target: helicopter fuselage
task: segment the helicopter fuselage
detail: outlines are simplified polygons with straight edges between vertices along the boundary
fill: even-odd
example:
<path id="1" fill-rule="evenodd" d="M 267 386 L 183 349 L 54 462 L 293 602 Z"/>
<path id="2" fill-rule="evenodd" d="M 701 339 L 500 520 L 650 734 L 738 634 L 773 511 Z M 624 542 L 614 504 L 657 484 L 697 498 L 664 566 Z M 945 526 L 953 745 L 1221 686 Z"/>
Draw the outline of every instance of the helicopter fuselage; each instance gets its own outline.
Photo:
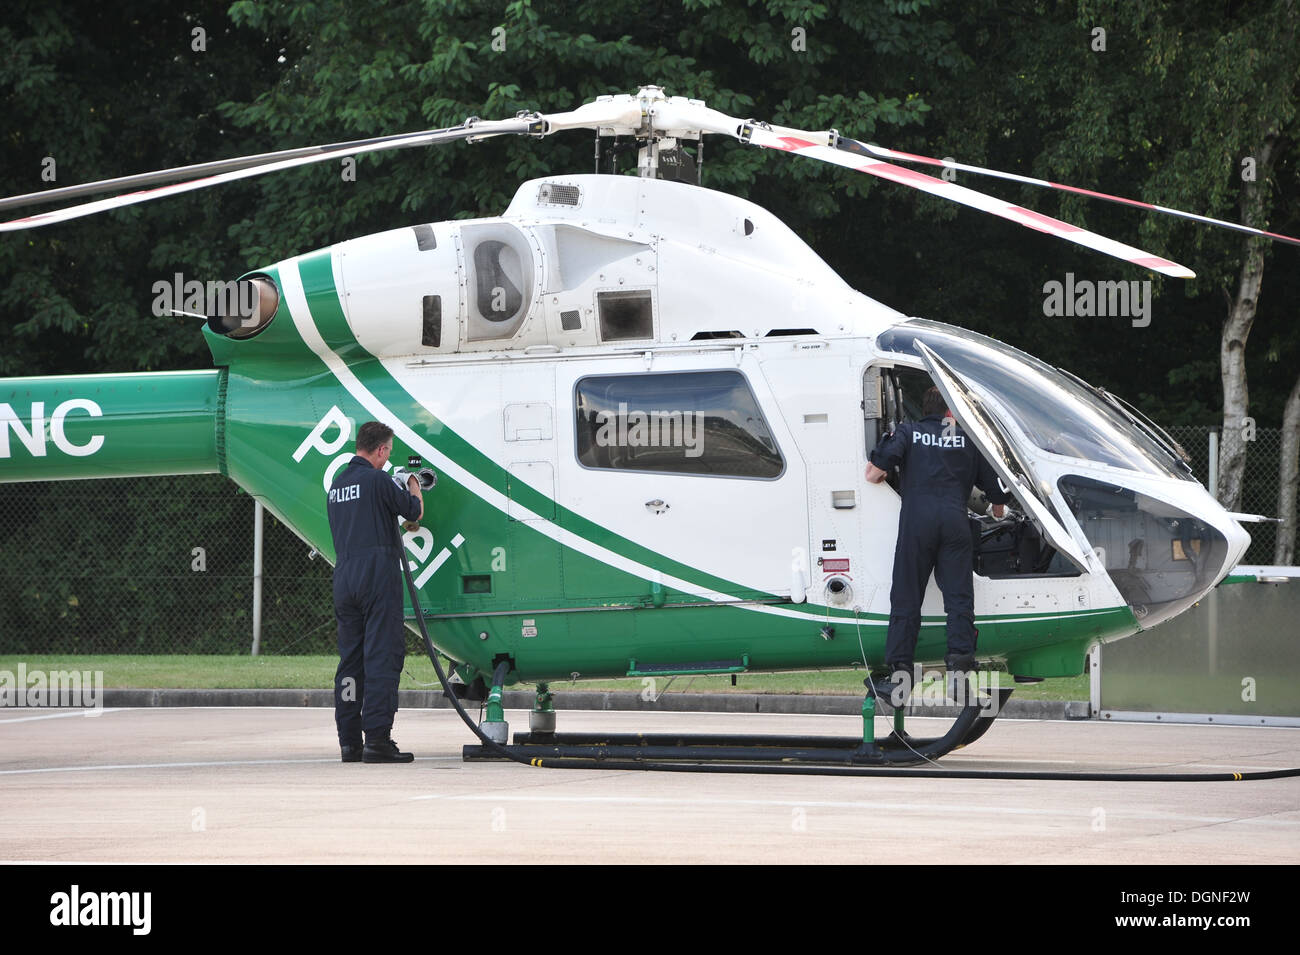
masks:
<path id="1" fill-rule="evenodd" d="M 1202 487 L 1165 458 L 1159 439 L 1056 371 L 990 339 L 937 323 L 915 321 L 854 291 L 777 218 L 743 199 L 679 183 L 620 176 L 572 176 L 526 182 L 503 217 L 415 226 L 352 240 L 251 273 L 274 301 L 256 317 L 205 330 L 218 370 L 151 380 L 186 392 L 151 425 L 127 407 L 130 375 L 30 380 L 1 427 L 31 442 L 36 415 L 63 407 L 69 476 L 219 470 L 246 488 L 318 552 L 333 558 L 324 496 L 364 420 L 380 419 L 396 429 L 394 461 L 415 453 L 440 474 L 421 528 L 403 537 L 434 642 L 469 672 L 509 659 L 521 680 L 848 667 L 882 663 L 900 499 L 895 487 L 863 480 L 870 448 L 914 408 L 919 387 L 937 383 L 964 428 L 1002 472 L 1024 515 L 1018 522 L 975 522 L 978 653 L 1028 677 L 1078 674 L 1089 644 L 1125 637 L 1186 609 L 1234 566 L 1249 538 Z M 150 470 L 114 447 L 117 434 L 141 433 L 164 426 L 192 450 L 168 470 Z M 928 587 L 917 659 L 938 660 L 945 650 L 942 596 Z M 18 439 L 5 463 L 6 480 L 56 476 L 61 448 L 39 459 Z"/>

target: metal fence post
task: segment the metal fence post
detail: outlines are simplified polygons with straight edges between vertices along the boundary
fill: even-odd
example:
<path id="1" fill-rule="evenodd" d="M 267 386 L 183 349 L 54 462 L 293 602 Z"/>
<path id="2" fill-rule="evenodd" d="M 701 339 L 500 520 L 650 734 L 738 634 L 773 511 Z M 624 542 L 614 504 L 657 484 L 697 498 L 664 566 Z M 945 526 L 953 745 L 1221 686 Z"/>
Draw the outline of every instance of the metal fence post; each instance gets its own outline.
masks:
<path id="1" fill-rule="evenodd" d="M 1207 489 L 1213 498 L 1218 499 L 1218 489 L 1217 485 L 1218 475 L 1218 442 L 1219 436 L 1217 428 L 1210 428 L 1208 432 L 1208 478 Z"/>
<path id="2" fill-rule="evenodd" d="M 1102 711 L 1102 644 L 1098 641 L 1089 647 L 1087 658 L 1088 663 L 1090 716 L 1095 717 Z"/>
<path id="3" fill-rule="evenodd" d="M 260 648 L 263 572 L 263 526 L 264 506 L 260 500 L 255 500 L 254 523 L 253 588 L 252 627 L 252 642 L 251 655 L 255 656 L 259 655 Z"/>

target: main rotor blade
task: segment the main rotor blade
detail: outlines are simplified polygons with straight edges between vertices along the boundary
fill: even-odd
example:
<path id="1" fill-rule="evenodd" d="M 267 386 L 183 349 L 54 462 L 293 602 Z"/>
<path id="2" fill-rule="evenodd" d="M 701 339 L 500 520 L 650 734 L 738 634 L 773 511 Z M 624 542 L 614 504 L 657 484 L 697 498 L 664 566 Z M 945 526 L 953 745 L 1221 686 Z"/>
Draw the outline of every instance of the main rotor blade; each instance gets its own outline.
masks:
<path id="1" fill-rule="evenodd" d="M 835 147 L 839 135 L 829 131 L 812 132 L 734 118 L 703 106 L 677 101 L 658 107 L 655 115 L 665 125 L 690 127 L 732 136 L 755 145 L 794 153 L 870 174 L 987 212 L 1016 223 L 1075 243 L 1172 277 L 1193 278 L 1195 274 L 1189 269 L 1174 262 L 1070 224 L 980 192 L 847 150 Z"/>
<path id="2" fill-rule="evenodd" d="M 1183 211 L 1155 204 L 1032 177 L 975 166 L 951 160 L 920 156 L 850 139 L 839 139 L 838 148 L 877 158 L 939 166 L 959 171 L 999 178 L 1010 181 L 1063 191 L 1169 215 L 1299 246 L 1299 239 L 1238 223 Z"/>
<path id="3" fill-rule="evenodd" d="M 1159 256 L 983 193 L 895 165 L 811 141 L 803 137 L 816 134 L 784 135 L 755 126 L 749 140 L 757 145 L 807 156 L 879 177 L 984 211 L 1018 224 L 1074 243 L 1160 273 L 1178 278 L 1194 278 L 1196 274 L 1186 267 Z"/>
<path id="4" fill-rule="evenodd" d="M 537 116 L 526 116 L 510 120 L 492 121 L 473 120 L 451 128 L 322 146 L 303 148 L 162 171 L 124 178 L 142 182 L 151 177 L 171 178 L 184 170 L 227 169 L 201 178 L 121 195 L 0 223 L 0 232 L 22 230 L 66 221 L 97 213 L 294 167 L 326 161 L 337 157 L 389 150 L 431 145 L 463 139 L 475 139 L 510 134 L 540 134 L 541 130 Z M 1 204 L 26 204 L 31 195 L 39 196 L 42 201 L 65 191 L 61 189 L 8 199 Z M 69 190 L 85 190 L 81 194 L 104 191 L 101 186 L 118 180 L 65 187 Z M 278 160 L 266 161 L 267 156 L 282 156 Z"/>
<path id="5" fill-rule="evenodd" d="M 451 128 L 286 150 L 187 166 L 27 194 L 0 200 L 0 210 L 164 181 L 172 184 L 0 223 L 0 232 L 36 227 L 340 156 L 510 134 L 545 136 L 565 129 L 594 128 L 600 134 L 652 136 L 710 133 L 724 134 L 758 146 L 792 152 L 880 177 L 984 211 L 1022 225 L 1168 275 L 1184 278 L 1195 277 L 1189 269 L 1158 256 L 983 193 L 881 161 L 886 158 L 925 163 L 1091 196 L 1300 245 L 1300 240 L 1254 228 L 1129 199 L 1027 177 L 892 150 L 839 137 L 835 132 L 812 132 L 735 118 L 681 97 L 666 98 L 657 87 L 646 87 L 634 95 L 603 96 L 572 111 L 547 115 L 534 113 L 503 121 L 470 120 Z M 172 180 L 204 173 L 200 178 L 177 183 Z"/>
<path id="6" fill-rule="evenodd" d="M 248 177 L 225 174 L 256 168 L 265 173 L 339 156 L 388 149 L 400 149 L 434 144 L 462 138 L 474 139 L 510 133 L 543 136 L 571 128 L 609 128 L 630 133 L 640 127 L 644 118 L 640 97 L 606 96 L 573 111 L 548 115 L 522 114 L 514 120 L 498 121 L 469 120 L 456 127 L 289 149 L 184 166 L 48 190 L 0 199 L 0 211 L 124 189 L 187 180 L 175 188 L 133 192 L 131 201 L 106 200 L 53 213 L 32 216 L 0 224 L 0 232 L 35 227 Z M 84 210 L 73 215 L 72 209 Z"/>
<path id="7" fill-rule="evenodd" d="M 122 189 L 147 186 L 219 173 L 317 154 L 347 152 L 377 143 L 409 139 L 424 133 L 405 133 L 330 144 L 295 148 L 201 163 L 57 188 L 0 199 L 0 211 L 29 205 L 60 201 Z"/>

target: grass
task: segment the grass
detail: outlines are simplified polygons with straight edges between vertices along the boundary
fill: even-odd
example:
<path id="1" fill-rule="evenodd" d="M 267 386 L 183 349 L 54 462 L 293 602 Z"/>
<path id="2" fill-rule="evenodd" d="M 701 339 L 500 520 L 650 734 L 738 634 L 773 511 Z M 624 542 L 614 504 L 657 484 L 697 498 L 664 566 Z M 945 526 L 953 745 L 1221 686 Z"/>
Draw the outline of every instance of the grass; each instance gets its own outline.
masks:
<path id="1" fill-rule="evenodd" d="M 21 662 L 30 671 L 76 670 L 102 671 L 105 688 L 250 689 L 304 689 L 332 687 L 337 658 L 333 656 L 61 655 L 0 656 L 0 669 L 16 673 Z M 813 694 L 860 696 L 863 692 L 863 671 L 813 671 L 796 673 L 740 674 L 733 688 L 729 676 L 658 678 L 657 692 Z M 1014 699 L 1062 701 L 1089 699 L 1087 675 L 1017 686 Z M 437 688 L 437 677 L 429 661 L 421 656 L 409 655 L 400 683 L 401 689 Z M 617 690 L 641 692 L 647 685 L 641 678 L 552 683 L 552 690 L 560 694 L 567 690 Z M 1000 674 L 1002 681 L 1011 679 L 1004 673 Z"/>

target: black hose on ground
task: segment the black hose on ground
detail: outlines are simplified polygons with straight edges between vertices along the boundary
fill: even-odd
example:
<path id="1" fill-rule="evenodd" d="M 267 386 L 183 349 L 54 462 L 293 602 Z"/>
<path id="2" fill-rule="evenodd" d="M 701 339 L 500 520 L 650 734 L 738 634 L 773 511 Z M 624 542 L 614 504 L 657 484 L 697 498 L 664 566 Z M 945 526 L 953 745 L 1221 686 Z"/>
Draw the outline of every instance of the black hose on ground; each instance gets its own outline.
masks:
<path id="1" fill-rule="evenodd" d="M 402 554 L 401 561 L 404 576 L 410 596 L 412 607 L 426 651 L 434 667 L 442 686 L 444 697 L 450 700 L 457 713 L 484 746 L 508 759 L 526 765 L 536 765 L 528 760 L 513 754 L 505 747 L 486 736 L 465 710 L 456 694 L 452 690 L 448 678 L 437 658 L 437 653 L 428 634 L 422 611 L 419 606 L 417 589 L 409 568 L 409 563 Z"/>
<path id="2" fill-rule="evenodd" d="M 414 615 L 427 653 L 442 684 L 444 694 L 465 723 L 485 747 L 507 759 L 523 765 L 548 768 L 655 771 L 662 772 L 791 775 L 902 777 L 1060 781 L 1147 782 L 1219 782 L 1265 780 L 1300 776 L 1300 768 L 1254 772 L 1197 774 L 1168 773 L 1036 772 L 950 769 L 908 769 L 885 766 L 743 765 L 728 763 L 689 763 L 577 758 L 569 757 L 525 758 L 487 737 L 465 710 L 452 690 L 427 631 L 416 588 L 405 557 L 401 561 Z"/>

